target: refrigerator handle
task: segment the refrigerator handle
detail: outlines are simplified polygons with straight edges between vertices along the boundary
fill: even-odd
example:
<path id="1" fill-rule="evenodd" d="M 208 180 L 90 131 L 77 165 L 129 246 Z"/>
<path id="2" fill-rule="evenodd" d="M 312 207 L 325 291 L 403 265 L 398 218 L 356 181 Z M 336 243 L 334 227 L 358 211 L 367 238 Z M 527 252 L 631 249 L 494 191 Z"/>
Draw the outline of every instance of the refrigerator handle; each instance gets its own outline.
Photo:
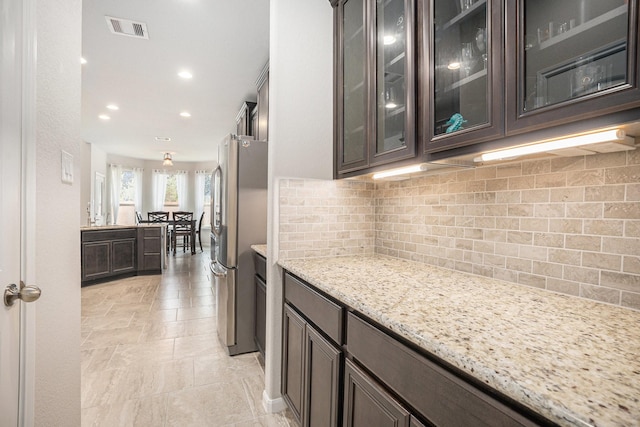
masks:
<path id="1" fill-rule="evenodd" d="M 217 277 L 224 277 L 228 274 L 227 273 L 226 269 L 220 267 L 218 263 L 214 261 L 213 260 L 210 264 L 210 269 L 213 275 Z"/>

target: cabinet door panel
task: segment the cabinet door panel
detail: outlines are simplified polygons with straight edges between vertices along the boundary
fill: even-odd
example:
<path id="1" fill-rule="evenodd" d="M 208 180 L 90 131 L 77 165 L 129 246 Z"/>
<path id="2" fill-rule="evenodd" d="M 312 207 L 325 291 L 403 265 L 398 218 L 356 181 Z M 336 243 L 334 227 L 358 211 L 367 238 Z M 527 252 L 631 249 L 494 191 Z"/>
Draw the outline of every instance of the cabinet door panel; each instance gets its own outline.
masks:
<path id="1" fill-rule="evenodd" d="M 136 267 L 136 239 L 125 239 L 121 240 L 115 240 L 111 242 L 111 256 L 112 262 L 111 269 L 112 273 L 122 273 L 130 271 L 135 271 Z"/>
<path id="2" fill-rule="evenodd" d="M 256 311 L 255 316 L 255 340 L 260 352 L 264 355 L 266 336 L 266 285 L 257 274 L 254 278 L 255 284 Z"/>
<path id="3" fill-rule="evenodd" d="M 623 110 L 640 105 L 640 93 L 638 89 L 637 58 L 638 35 L 637 24 L 638 0 L 569 0 L 560 2 L 551 0 L 521 0 L 509 3 L 508 16 L 509 30 L 515 36 L 507 39 L 507 53 L 515 60 L 507 62 L 507 71 L 512 78 L 509 84 L 508 110 L 511 114 L 508 123 L 508 133 L 516 133 Z"/>
<path id="4" fill-rule="evenodd" d="M 297 420 L 300 421 L 302 412 L 303 394 L 304 365 L 303 361 L 304 353 L 304 344 L 305 322 L 298 314 L 285 304 L 284 312 L 283 353 L 282 391 L 284 397 Z"/>
<path id="5" fill-rule="evenodd" d="M 350 361 L 345 360 L 345 391 L 344 427 L 408 427 L 410 422 L 410 413 L 382 389 L 375 384 L 374 380 L 367 376 Z"/>
<path id="6" fill-rule="evenodd" d="M 82 244 L 82 262 L 83 280 L 89 280 L 110 274 L 111 255 L 110 242 L 85 243 Z"/>
<path id="7" fill-rule="evenodd" d="M 305 369 L 308 376 L 305 390 L 307 394 L 305 400 L 307 409 L 303 418 L 303 425 L 311 427 L 334 427 L 338 425 L 338 403 L 340 363 L 341 352 L 321 336 L 311 326 L 307 325 Z"/>
<path id="8" fill-rule="evenodd" d="M 425 147 L 425 152 L 433 152 L 467 145 L 494 138 L 502 134 L 504 129 L 503 108 L 503 32 L 502 5 L 500 1 L 490 0 L 434 0 L 425 10 L 424 22 L 428 23 L 423 30 L 425 37 L 425 58 L 429 58 L 429 77 L 422 75 L 429 82 L 423 103 L 429 103 L 424 112 L 427 116 L 423 120 L 425 126 L 424 133 L 430 139 Z"/>

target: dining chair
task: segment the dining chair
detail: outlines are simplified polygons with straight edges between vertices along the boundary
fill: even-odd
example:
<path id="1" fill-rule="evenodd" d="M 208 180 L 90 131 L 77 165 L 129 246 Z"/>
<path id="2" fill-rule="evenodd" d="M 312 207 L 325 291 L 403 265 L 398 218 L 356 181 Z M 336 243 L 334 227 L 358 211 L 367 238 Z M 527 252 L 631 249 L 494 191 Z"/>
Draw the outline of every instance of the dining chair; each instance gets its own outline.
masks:
<path id="1" fill-rule="evenodd" d="M 140 223 L 143 219 L 142 220 L 142 216 L 141 212 L 137 211 L 135 212 L 136 220 L 136 224 L 140 224 Z"/>
<path id="2" fill-rule="evenodd" d="M 182 237 L 183 252 L 185 252 L 188 244 L 194 245 L 192 244 L 196 242 L 191 242 L 190 239 L 194 231 L 193 228 L 193 212 L 175 211 L 173 214 L 173 228 L 171 238 L 172 247 L 174 256 L 176 255 L 177 238 Z"/>
<path id="3" fill-rule="evenodd" d="M 148 219 L 149 221 L 160 222 L 168 222 L 169 220 L 169 212 L 165 211 L 154 211 L 152 212 L 148 212 Z"/>
<path id="4" fill-rule="evenodd" d="M 203 252 L 203 250 L 201 238 L 201 229 L 203 220 L 205 213 L 206 212 L 202 212 L 199 222 L 198 227 L 195 233 L 198 239 L 201 252 Z"/>

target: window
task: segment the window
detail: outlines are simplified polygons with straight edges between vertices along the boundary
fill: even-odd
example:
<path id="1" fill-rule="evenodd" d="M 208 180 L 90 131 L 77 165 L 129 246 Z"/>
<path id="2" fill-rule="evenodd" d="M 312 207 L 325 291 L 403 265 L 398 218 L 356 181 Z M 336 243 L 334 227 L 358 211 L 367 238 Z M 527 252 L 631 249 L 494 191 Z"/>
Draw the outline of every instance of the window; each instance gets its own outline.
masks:
<path id="1" fill-rule="evenodd" d="M 163 210 L 169 212 L 179 211 L 179 201 L 177 185 L 177 179 L 175 174 L 170 174 L 172 175 L 167 175 L 166 181 L 165 194 L 164 206 Z"/>
<path id="2" fill-rule="evenodd" d="M 120 225 L 136 225 L 135 210 L 137 190 L 137 177 L 136 172 L 132 169 L 122 169 L 121 173 L 118 215 L 117 223 Z"/>
<path id="3" fill-rule="evenodd" d="M 204 179 L 204 204 L 203 209 L 204 213 L 203 222 L 203 226 L 210 227 L 211 209 L 211 174 L 206 172 Z"/>

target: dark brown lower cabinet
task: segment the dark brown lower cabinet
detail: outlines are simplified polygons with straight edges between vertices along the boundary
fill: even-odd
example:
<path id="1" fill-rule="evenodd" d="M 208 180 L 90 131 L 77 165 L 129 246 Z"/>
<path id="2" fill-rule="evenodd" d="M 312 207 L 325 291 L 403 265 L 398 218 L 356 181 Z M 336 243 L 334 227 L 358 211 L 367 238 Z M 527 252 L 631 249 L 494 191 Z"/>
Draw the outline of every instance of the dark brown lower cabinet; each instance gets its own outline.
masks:
<path id="1" fill-rule="evenodd" d="M 162 242 L 162 227 L 140 227 L 138 230 L 138 271 L 148 273 L 155 272 L 159 273 L 162 269 L 163 243 Z"/>
<path id="2" fill-rule="evenodd" d="M 339 387 L 342 352 L 325 338 L 289 305 L 285 303 L 284 314 L 283 383 L 283 395 L 290 408 L 303 427 L 338 427 L 340 385 Z"/>
<path id="3" fill-rule="evenodd" d="M 266 334 L 266 285 L 258 275 L 254 275 L 255 289 L 256 306 L 255 327 L 255 341 L 259 350 L 264 357 Z"/>
<path id="4" fill-rule="evenodd" d="M 409 427 L 411 417 L 409 412 L 398 403 L 395 399 L 376 384 L 374 380 L 357 367 L 351 361 L 345 360 L 344 395 L 344 427 Z"/>
<path id="5" fill-rule="evenodd" d="M 89 281 L 127 273 L 135 273 L 137 268 L 137 260 L 136 243 L 137 237 L 136 228 L 131 228 L 133 229 L 84 231 L 81 232 L 81 242 L 82 272 L 81 281 Z"/>

